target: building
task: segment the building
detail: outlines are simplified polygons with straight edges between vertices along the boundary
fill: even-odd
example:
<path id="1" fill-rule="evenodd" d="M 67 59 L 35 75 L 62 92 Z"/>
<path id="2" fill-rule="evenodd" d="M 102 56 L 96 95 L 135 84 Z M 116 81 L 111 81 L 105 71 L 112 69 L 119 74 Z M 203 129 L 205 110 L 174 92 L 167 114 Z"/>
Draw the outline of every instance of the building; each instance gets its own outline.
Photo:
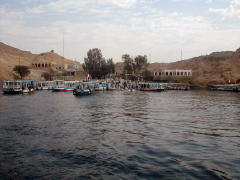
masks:
<path id="1" fill-rule="evenodd" d="M 156 71 L 154 73 L 154 77 L 192 77 L 192 70 L 181 70 L 177 69 L 173 70 L 170 70 L 166 69 L 168 70 Z"/>
<path id="2" fill-rule="evenodd" d="M 36 69 L 40 69 L 53 68 L 57 65 L 56 64 L 51 62 L 39 62 L 37 63 L 32 63 L 32 68 Z"/>
<path id="3" fill-rule="evenodd" d="M 80 66 L 75 64 L 68 64 L 67 68 L 72 70 L 79 71 L 81 70 Z"/>
<path id="4" fill-rule="evenodd" d="M 40 62 L 36 63 L 32 63 L 32 68 L 37 69 L 47 69 L 52 68 L 50 69 L 62 70 L 60 71 L 65 70 L 76 71 L 80 71 L 80 69 L 81 69 L 79 65 L 73 64 L 58 64 L 51 62 Z"/>

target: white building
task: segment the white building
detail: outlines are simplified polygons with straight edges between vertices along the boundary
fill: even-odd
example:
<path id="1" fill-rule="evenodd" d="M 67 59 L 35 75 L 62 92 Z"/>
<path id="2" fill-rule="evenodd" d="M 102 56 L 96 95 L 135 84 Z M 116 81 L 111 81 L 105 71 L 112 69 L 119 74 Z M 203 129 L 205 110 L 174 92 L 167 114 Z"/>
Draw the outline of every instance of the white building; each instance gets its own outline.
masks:
<path id="1" fill-rule="evenodd" d="M 182 70 L 176 69 L 174 70 L 166 70 L 158 71 L 154 72 L 154 76 L 157 77 L 159 76 L 164 77 L 174 76 L 175 77 L 192 77 L 192 70 Z"/>

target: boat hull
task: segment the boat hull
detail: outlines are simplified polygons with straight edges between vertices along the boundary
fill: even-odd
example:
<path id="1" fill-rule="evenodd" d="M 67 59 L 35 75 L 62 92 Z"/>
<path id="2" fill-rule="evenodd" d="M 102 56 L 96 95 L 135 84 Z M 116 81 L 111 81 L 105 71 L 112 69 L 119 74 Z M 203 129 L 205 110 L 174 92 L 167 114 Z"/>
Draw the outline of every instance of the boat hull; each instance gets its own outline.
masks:
<path id="1" fill-rule="evenodd" d="M 26 90 L 22 90 L 21 93 L 25 94 L 37 92 L 36 91 L 35 89 L 24 89 Z"/>
<path id="2" fill-rule="evenodd" d="M 80 96 L 84 96 L 91 95 L 92 94 L 90 90 L 74 90 L 73 93 L 73 95 Z"/>
<path id="3" fill-rule="evenodd" d="M 17 94 L 24 94 L 33 93 L 37 91 L 34 89 L 25 89 L 23 90 L 3 90 L 3 93 L 6 94 L 12 94 L 10 95 Z"/>
<path id="4" fill-rule="evenodd" d="M 102 88 L 96 88 L 93 90 L 98 91 L 106 91 L 108 89 Z"/>
<path id="5" fill-rule="evenodd" d="M 70 92 L 74 90 L 75 89 L 65 88 L 53 88 L 52 91 L 57 92 Z"/>
<path id="6" fill-rule="evenodd" d="M 70 92 L 74 90 L 73 88 L 66 88 L 65 87 L 64 92 Z"/>
<path id="7" fill-rule="evenodd" d="M 140 89 L 140 91 L 151 92 L 161 92 L 165 90 L 163 89 Z"/>
<path id="8" fill-rule="evenodd" d="M 6 94 L 12 95 L 17 94 L 21 94 L 22 92 L 21 91 L 9 90 L 3 90 L 3 93 Z"/>
<path id="9" fill-rule="evenodd" d="M 107 91 L 115 91 L 117 89 L 113 88 L 108 88 Z"/>

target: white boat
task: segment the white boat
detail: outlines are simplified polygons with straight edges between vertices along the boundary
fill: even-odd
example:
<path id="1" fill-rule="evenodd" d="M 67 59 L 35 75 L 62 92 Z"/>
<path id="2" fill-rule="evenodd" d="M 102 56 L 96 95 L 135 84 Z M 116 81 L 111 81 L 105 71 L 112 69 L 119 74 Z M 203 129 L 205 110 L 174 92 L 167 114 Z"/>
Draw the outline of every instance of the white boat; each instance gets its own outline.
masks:
<path id="1" fill-rule="evenodd" d="M 138 84 L 139 88 L 140 91 L 153 92 L 160 92 L 165 90 L 161 84 L 159 83 L 154 83 L 142 82 L 144 83 L 140 83 Z"/>
<path id="2" fill-rule="evenodd" d="M 36 91 L 36 85 L 37 81 L 33 80 L 6 80 L 8 81 L 4 81 L 3 86 L 3 93 L 6 94 L 17 94 L 28 93 L 32 93 Z"/>
<path id="3" fill-rule="evenodd" d="M 37 84 L 37 89 L 40 90 L 51 90 L 52 89 L 54 85 L 54 81 L 39 81 Z"/>
<path id="4" fill-rule="evenodd" d="M 52 89 L 53 91 L 58 92 L 66 92 L 73 91 L 76 86 L 79 82 L 80 81 L 69 81 L 58 80 L 54 81 L 55 83 L 55 85 Z"/>

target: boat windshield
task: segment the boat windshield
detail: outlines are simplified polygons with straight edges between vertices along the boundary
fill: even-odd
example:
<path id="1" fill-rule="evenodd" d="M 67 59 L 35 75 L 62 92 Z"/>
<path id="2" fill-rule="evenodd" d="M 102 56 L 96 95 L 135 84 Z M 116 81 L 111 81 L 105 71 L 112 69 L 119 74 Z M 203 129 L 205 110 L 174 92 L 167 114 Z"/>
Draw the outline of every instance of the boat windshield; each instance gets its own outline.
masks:
<path id="1" fill-rule="evenodd" d="M 20 84 L 20 82 L 14 81 L 8 81 L 4 82 L 4 85 L 9 86 L 19 86 Z"/>

